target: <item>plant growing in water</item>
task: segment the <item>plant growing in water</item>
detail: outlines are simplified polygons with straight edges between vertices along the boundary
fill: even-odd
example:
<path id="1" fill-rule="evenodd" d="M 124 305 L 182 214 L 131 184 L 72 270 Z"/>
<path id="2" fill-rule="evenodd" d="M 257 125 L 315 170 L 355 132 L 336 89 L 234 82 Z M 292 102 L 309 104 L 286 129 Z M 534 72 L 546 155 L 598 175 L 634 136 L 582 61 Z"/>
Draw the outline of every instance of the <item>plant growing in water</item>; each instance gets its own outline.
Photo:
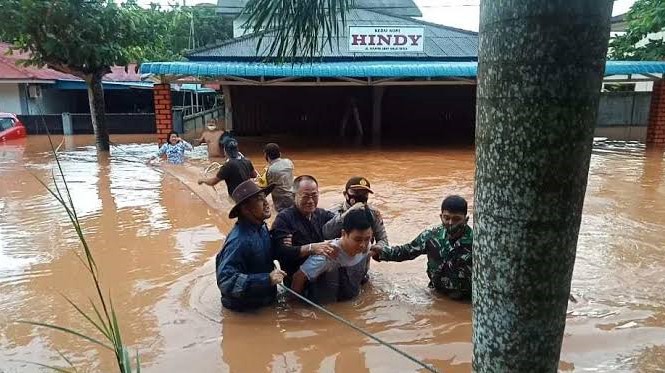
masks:
<path id="1" fill-rule="evenodd" d="M 92 311 L 85 312 L 81 307 L 65 296 L 64 297 L 73 308 L 102 334 L 102 340 L 69 328 L 47 323 L 21 320 L 16 322 L 37 326 L 45 327 L 73 335 L 108 349 L 114 352 L 120 373 L 132 373 L 131 357 L 128 349 L 123 343 L 120 328 L 110 294 L 105 296 L 101 288 L 99 277 L 99 271 L 89 246 L 83 233 L 65 176 L 55 147 L 49 134 L 49 141 L 58 169 L 58 175 L 51 169 L 53 186 L 49 186 L 37 176 L 33 175 L 61 205 L 65 210 L 83 248 L 84 258 L 78 253 L 76 254 L 88 271 L 96 291 L 97 300 L 89 299 Z M 64 369 L 39 363 L 29 362 L 34 364 L 61 372 L 69 372 Z M 140 361 L 138 351 L 135 358 L 135 372 L 140 373 Z M 60 355 L 75 372 L 76 369 L 70 360 L 63 354 L 58 351 Z M 63 187 L 58 187 L 57 175 L 62 180 Z"/>

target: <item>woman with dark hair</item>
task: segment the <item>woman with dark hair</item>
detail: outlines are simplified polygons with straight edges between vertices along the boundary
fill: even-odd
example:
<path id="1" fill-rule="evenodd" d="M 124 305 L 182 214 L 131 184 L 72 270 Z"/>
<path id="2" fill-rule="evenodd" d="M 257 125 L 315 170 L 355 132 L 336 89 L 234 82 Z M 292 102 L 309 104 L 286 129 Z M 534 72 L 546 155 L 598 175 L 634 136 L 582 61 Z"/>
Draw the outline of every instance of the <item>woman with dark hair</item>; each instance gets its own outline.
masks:
<path id="1" fill-rule="evenodd" d="M 150 158 L 148 161 L 149 162 L 156 158 L 166 155 L 167 161 L 172 164 L 183 164 L 185 159 L 184 154 L 185 150 L 192 151 L 193 149 L 192 145 L 185 141 L 180 138 L 178 133 L 174 131 L 171 131 L 168 136 L 168 141 L 161 146 L 157 155 Z"/>

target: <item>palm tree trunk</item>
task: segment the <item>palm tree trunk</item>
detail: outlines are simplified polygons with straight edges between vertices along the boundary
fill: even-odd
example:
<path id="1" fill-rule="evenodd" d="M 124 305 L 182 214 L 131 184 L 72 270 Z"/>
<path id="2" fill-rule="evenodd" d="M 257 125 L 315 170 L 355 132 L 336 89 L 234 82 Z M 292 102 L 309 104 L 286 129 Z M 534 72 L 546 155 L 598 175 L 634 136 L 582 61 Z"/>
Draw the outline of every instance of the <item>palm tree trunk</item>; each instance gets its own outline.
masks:
<path id="1" fill-rule="evenodd" d="M 106 123 L 105 112 L 105 106 L 104 93 L 102 83 L 102 76 L 99 74 L 91 74 L 85 77 L 88 88 L 89 105 L 92 123 L 96 140 L 96 146 L 98 151 L 109 151 L 109 137 Z"/>
<path id="2" fill-rule="evenodd" d="M 557 372 L 587 178 L 599 97 L 609 36 L 612 0 L 565 1 L 561 0 L 481 0 L 481 6 L 476 141 L 476 172 L 474 222 L 473 295 L 473 372 Z"/>

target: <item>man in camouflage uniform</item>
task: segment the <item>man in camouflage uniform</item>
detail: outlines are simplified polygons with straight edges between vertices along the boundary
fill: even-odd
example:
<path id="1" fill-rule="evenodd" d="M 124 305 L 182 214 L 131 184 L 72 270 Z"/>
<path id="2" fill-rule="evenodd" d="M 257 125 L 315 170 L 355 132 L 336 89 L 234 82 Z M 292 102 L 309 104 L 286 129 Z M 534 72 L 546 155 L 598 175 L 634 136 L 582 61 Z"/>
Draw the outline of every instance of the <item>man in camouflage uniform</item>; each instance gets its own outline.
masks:
<path id="1" fill-rule="evenodd" d="M 454 299 L 469 298 L 471 293 L 472 247 L 473 235 L 472 228 L 468 226 L 467 203 L 465 199 L 459 196 L 454 195 L 446 197 L 442 203 L 440 216 L 442 224 L 425 230 L 409 243 L 392 247 L 375 245 L 371 249 L 373 258 L 378 261 L 402 261 L 415 259 L 421 255 L 426 254 L 428 258 L 427 267 L 427 273 L 430 280 L 430 286 Z"/>

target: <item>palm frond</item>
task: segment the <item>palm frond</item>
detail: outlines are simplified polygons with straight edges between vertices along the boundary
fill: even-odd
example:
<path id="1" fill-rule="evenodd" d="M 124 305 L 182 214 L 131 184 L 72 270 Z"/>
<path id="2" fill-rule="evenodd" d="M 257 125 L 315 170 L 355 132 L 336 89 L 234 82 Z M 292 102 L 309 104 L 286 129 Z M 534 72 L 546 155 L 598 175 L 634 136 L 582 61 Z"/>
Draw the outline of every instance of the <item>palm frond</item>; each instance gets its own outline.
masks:
<path id="1" fill-rule="evenodd" d="M 345 28 L 346 22 L 346 14 L 353 6 L 355 0 L 250 0 L 242 12 L 247 16 L 247 20 L 243 26 L 259 36 L 256 52 L 259 56 L 276 58 L 278 62 L 289 60 L 294 62 L 301 57 L 310 60 L 320 56 L 326 45 L 333 49 L 333 41 L 339 35 L 340 25 Z M 264 41 L 268 37 L 272 39 L 266 51 L 261 49 Z"/>

